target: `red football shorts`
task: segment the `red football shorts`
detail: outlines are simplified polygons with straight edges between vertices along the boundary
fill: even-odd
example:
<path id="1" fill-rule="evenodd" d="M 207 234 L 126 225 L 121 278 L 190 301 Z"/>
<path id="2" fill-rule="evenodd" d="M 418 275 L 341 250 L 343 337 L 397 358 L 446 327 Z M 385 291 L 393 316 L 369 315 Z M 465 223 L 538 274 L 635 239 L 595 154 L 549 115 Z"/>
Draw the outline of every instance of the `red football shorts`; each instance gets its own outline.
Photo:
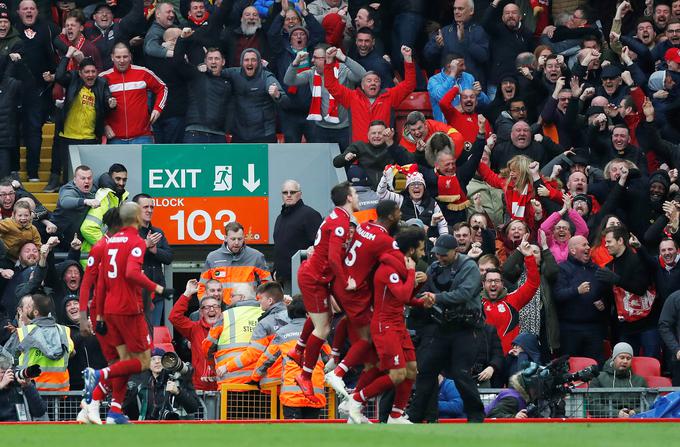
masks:
<path id="1" fill-rule="evenodd" d="M 342 307 L 348 318 L 350 325 L 357 328 L 367 326 L 370 324 L 372 316 L 371 302 L 372 300 L 372 292 L 370 288 L 365 287 L 352 291 L 348 291 L 344 290 L 344 286 L 339 284 L 333 283 L 333 295 Z"/>
<path id="2" fill-rule="evenodd" d="M 381 330 L 371 331 L 371 335 L 379 358 L 380 369 L 384 371 L 392 369 L 398 369 L 405 368 L 407 363 L 416 360 L 415 350 L 408 332 L 405 327 L 392 327 L 383 323 Z"/>
<path id="3" fill-rule="evenodd" d="M 143 314 L 133 315 L 122 315 L 106 314 L 105 319 L 108 331 L 105 337 L 110 345 L 116 346 L 125 345 L 129 353 L 141 353 L 151 349 L 152 345 L 148 327 L 146 320 Z"/>
<path id="4" fill-rule="evenodd" d="M 310 313 L 326 313 L 330 312 L 330 284 L 319 282 L 318 278 L 311 274 L 306 267 L 307 263 L 303 263 L 298 271 L 298 283 L 303 299 L 306 311 Z"/>
<path id="5" fill-rule="evenodd" d="M 119 354 L 114 344 L 113 346 L 107 338 L 107 336 L 103 336 L 95 332 L 95 336 L 97 339 L 101 350 L 104 357 L 106 361 L 110 363 L 115 360 L 119 359 Z M 93 321 L 91 317 L 90 319 L 93 329 L 96 327 L 96 321 Z"/>

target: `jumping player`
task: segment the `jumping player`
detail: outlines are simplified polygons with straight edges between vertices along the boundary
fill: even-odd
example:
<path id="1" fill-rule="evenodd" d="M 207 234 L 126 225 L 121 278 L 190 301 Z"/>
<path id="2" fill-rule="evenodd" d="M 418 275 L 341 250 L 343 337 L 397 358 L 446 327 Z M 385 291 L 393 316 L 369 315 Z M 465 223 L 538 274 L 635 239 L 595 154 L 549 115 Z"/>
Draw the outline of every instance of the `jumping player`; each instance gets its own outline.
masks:
<path id="1" fill-rule="evenodd" d="M 302 366 L 302 372 L 294 378 L 307 398 L 314 399 L 314 393 L 311 376 L 318 359 L 320 351 L 330 331 L 330 319 L 331 315 L 330 298 L 331 283 L 335 282 L 337 286 L 347 291 L 354 290 L 357 282 L 346 274 L 343 267 L 344 247 L 349 235 L 350 217 L 352 213 L 359 210 L 359 200 L 355 189 L 346 181 L 333 187 L 331 191 L 331 199 L 335 207 L 322 223 L 317 233 L 312 256 L 302 264 L 298 272 L 298 282 L 309 317 L 305 324 L 301 335 L 295 347 L 288 352 L 288 356 Z"/>

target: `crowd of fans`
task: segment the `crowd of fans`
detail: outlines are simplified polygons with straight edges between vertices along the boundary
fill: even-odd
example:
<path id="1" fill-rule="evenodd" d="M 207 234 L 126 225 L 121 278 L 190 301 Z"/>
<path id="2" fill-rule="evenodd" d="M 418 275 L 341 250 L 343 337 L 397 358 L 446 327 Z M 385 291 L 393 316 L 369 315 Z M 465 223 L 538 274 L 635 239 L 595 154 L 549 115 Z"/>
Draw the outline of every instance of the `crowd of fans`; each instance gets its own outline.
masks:
<path id="1" fill-rule="evenodd" d="M 79 166 L 69 181 L 69 144 L 331 142 L 340 146 L 332 165 L 344 168 L 359 197 L 358 222 L 376 218 L 376 204 L 391 199 L 400 207 L 402 225 L 418 227 L 427 234 L 426 253 L 415 266 L 427 282 L 428 264 L 438 258 L 433 244 L 474 260 L 482 278 L 476 286 L 486 319 L 472 373 L 479 386 L 505 386 L 524 358 L 542 364 L 559 355 L 591 358 L 617 376 L 616 356 L 657 357 L 676 386 L 680 385 L 680 238 L 680 183 L 680 1 L 603 1 L 555 14 L 549 1 L 482 0 L 359 2 L 340 0 L 223 1 L 181 0 L 179 5 L 146 0 L 91 2 L 25 0 L 0 7 L 0 174 L 0 309 L 2 341 L 11 356 L 28 355 L 25 326 L 50 332 L 48 349 L 58 351 L 49 376 L 37 380 L 38 390 L 82 389 L 81 369 L 106 365 L 87 320 L 87 307 L 77 302 L 89 249 L 111 229 L 112 211 L 127 200 L 127 169 L 117 162 L 95 180 L 91 167 Z M 217 382 L 248 383 L 279 377 L 290 381 L 295 373 L 272 369 L 304 318 L 300 298 L 284 299 L 291 282 L 290 255 L 312 246 L 325 210 L 315 210 L 302 203 L 303 177 L 282 184 L 282 211 L 276 222 L 273 269 L 260 252 L 246 245 L 241 224 L 228 223 L 224 245 L 208 255 L 200 282 L 190 282 L 169 318 L 185 342 L 176 344 L 179 352 L 191 352 L 194 390 L 217 390 Z M 56 210 L 49 212 L 19 181 L 19 144 L 26 146 L 27 181 L 39 181 L 42 126 L 49 119 L 56 123 L 48 192 L 60 191 Z M 162 268 L 174 258 L 161 229 L 152 226 L 153 198 L 140 194 L 131 199 L 142 207 L 141 237 L 146 240 L 145 274 L 163 286 Z M 253 322 L 248 333 L 225 348 L 222 311 L 237 308 L 227 318 Z M 413 91 L 427 92 L 431 104 L 395 122 L 394 112 Z M 164 325 L 162 296 L 146 296 L 149 326 Z M 159 363 L 139 383 L 139 396 L 153 394 L 161 370 Z M 293 392 L 285 398 L 289 417 L 304 417 L 305 400 Z M 421 312 L 412 312 L 408 325 L 417 336 Z M 450 395 L 456 384 L 440 378 L 441 395 Z M 339 362 L 342 350 L 329 352 L 332 363 Z M 190 414 L 196 401 L 183 394 Z M 452 407 L 442 402 L 439 409 L 447 414 Z M 160 418 L 161 407 L 146 414 Z M 266 285 L 274 278 L 283 288 Z M 177 395 L 188 392 L 168 386 Z"/>

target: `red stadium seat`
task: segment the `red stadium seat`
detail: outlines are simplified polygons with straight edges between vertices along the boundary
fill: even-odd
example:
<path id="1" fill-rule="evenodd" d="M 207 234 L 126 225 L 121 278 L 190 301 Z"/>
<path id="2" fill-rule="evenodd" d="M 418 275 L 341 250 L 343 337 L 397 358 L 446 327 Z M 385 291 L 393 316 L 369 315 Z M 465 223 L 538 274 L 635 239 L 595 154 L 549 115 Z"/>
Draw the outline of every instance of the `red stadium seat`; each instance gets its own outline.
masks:
<path id="1" fill-rule="evenodd" d="M 647 382 L 649 388 L 655 388 L 672 387 L 672 382 L 670 378 L 659 376 L 646 376 L 645 379 Z"/>
<path id="2" fill-rule="evenodd" d="M 153 338 L 154 344 L 167 343 L 172 343 L 172 338 L 170 333 L 167 327 L 163 326 L 155 326 L 153 332 Z"/>
<path id="3" fill-rule="evenodd" d="M 597 363 L 594 359 L 585 357 L 569 357 L 569 372 L 574 372 L 579 371 L 589 366 L 593 365 L 597 365 Z M 587 383 L 579 382 L 575 382 L 576 388 L 585 388 L 589 385 Z"/>
<path id="4" fill-rule="evenodd" d="M 637 375 L 645 377 L 652 376 L 661 376 L 660 370 L 661 372 L 660 362 L 656 358 L 639 356 L 633 358 L 632 363 L 632 372 Z"/>
<path id="5" fill-rule="evenodd" d="M 172 343 L 154 343 L 154 348 L 158 348 L 162 349 L 167 352 L 175 352 L 174 345 L 173 347 Z"/>
<path id="6" fill-rule="evenodd" d="M 579 371 L 589 366 L 597 364 L 597 361 L 591 358 L 585 357 L 569 357 L 569 372 L 574 372 Z"/>
<path id="7" fill-rule="evenodd" d="M 433 114 L 428 92 L 413 92 L 397 107 L 395 109 L 395 131 L 396 135 L 401 136 L 403 133 L 403 129 L 406 118 L 409 113 L 416 110 L 421 112 L 429 119 L 433 118 Z"/>

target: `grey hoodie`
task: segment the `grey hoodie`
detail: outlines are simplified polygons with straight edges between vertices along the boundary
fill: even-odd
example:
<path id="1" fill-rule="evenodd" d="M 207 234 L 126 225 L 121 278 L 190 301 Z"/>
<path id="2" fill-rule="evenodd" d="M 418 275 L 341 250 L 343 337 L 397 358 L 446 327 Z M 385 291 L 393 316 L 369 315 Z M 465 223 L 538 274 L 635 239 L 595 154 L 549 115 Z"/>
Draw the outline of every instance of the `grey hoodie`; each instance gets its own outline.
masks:
<path id="1" fill-rule="evenodd" d="M 69 339 L 66 332 L 62 326 L 57 324 L 54 318 L 50 317 L 39 317 L 33 320 L 31 324 L 38 326 L 30 332 L 18 345 L 18 351 L 26 353 L 33 348 L 39 350 L 43 355 L 51 360 L 57 360 L 68 354 Z"/>

